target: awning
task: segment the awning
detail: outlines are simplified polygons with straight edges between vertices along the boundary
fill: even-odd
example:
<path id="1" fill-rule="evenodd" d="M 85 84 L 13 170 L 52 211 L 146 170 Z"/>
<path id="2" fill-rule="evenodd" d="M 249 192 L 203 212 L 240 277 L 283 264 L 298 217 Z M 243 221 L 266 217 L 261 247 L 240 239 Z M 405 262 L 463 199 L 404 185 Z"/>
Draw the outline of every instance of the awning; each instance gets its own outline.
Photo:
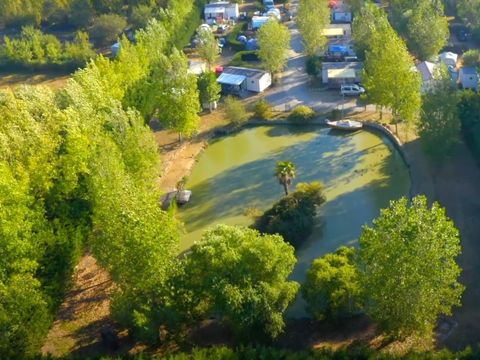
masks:
<path id="1" fill-rule="evenodd" d="M 240 85 L 245 81 L 246 77 L 247 76 L 233 74 L 223 73 L 217 78 L 217 82 L 221 84 L 230 85 Z"/>
<path id="2" fill-rule="evenodd" d="M 328 78 L 331 79 L 352 79 L 356 78 L 356 74 L 354 69 L 328 69 Z"/>
<path id="3" fill-rule="evenodd" d="M 322 35 L 328 37 L 344 36 L 344 30 L 341 28 L 326 28 L 322 30 Z"/>

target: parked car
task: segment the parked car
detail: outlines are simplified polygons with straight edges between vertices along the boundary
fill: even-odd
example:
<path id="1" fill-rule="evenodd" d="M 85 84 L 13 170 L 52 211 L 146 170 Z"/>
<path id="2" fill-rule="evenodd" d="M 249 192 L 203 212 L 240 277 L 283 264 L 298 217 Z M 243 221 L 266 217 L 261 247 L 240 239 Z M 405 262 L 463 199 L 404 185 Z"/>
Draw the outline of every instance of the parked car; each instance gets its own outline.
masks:
<path id="1" fill-rule="evenodd" d="M 358 85 L 354 84 L 344 84 L 346 85 L 341 85 L 340 93 L 344 96 L 358 96 L 364 93 L 365 91 L 366 90 L 362 87 Z"/>

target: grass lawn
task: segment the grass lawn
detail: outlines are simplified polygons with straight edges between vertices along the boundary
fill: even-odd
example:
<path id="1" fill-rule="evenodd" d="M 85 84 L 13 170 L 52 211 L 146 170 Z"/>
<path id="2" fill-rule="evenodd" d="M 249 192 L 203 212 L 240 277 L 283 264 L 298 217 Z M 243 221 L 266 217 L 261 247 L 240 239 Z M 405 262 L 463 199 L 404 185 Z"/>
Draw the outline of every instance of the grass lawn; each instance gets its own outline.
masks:
<path id="1" fill-rule="evenodd" d="M 23 85 L 42 85 L 51 87 L 53 89 L 58 89 L 64 87 L 71 74 L 70 72 L 60 71 L 43 71 L 39 72 L 31 71 L 22 71 L 6 72 L 2 71 L 0 74 L 0 89 L 14 88 Z"/>

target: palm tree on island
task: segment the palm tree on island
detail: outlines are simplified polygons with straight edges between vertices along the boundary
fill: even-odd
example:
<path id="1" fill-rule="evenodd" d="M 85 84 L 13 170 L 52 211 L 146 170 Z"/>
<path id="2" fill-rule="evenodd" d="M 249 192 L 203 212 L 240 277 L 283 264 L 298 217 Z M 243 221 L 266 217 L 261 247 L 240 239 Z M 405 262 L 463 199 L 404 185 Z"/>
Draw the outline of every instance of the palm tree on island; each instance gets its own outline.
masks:
<path id="1" fill-rule="evenodd" d="M 278 161 L 276 165 L 275 175 L 281 185 L 283 185 L 286 196 L 289 194 L 289 187 L 291 184 L 294 177 L 295 179 L 295 172 L 296 168 L 294 163 L 290 161 Z"/>

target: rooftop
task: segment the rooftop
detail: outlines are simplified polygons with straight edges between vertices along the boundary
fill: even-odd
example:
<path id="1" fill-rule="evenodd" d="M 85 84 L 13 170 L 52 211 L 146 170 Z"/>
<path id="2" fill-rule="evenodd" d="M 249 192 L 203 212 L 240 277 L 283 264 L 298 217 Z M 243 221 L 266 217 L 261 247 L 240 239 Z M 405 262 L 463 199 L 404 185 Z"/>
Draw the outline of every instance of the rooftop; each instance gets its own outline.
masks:
<path id="1" fill-rule="evenodd" d="M 249 68 L 238 67 L 228 66 L 230 67 L 225 67 L 222 74 L 224 73 L 228 74 L 237 75 L 243 76 L 249 78 L 255 78 L 263 76 L 266 72 L 262 70 Z"/>

